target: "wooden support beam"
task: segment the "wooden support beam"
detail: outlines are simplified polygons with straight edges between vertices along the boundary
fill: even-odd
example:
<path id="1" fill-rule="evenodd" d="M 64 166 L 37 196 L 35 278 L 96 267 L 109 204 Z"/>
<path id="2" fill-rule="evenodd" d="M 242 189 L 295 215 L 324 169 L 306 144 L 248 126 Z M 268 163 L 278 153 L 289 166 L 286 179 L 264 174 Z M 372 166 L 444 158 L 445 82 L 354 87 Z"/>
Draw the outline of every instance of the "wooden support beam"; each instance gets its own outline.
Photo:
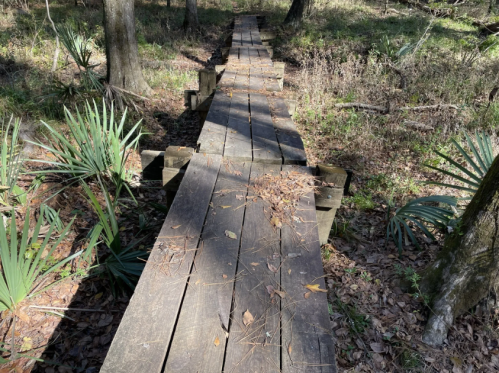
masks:
<path id="1" fill-rule="evenodd" d="M 144 150 L 141 154 L 141 161 L 142 175 L 144 179 L 151 180 L 161 180 L 161 170 L 163 167 L 163 162 L 164 152 L 160 151 L 148 150 Z"/>
<path id="2" fill-rule="evenodd" d="M 317 165 L 316 173 L 318 178 L 318 194 L 315 201 L 319 234 L 319 241 L 321 245 L 327 244 L 330 232 L 335 216 L 337 209 L 340 207 L 345 185 L 348 177 L 347 173 L 343 168 L 322 164 Z"/>
<path id="3" fill-rule="evenodd" d="M 216 87 L 216 78 L 217 74 L 215 70 L 211 70 L 203 69 L 198 72 L 199 82 L 199 94 L 202 96 L 209 96 L 215 91 Z"/>
<path id="4" fill-rule="evenodd" d="M 188 147 L 170 146 L 163 152 L 164 160 L 162 174 L 163 187 L 167 193 L 167 206 L 170 207 L 178 190 L 188 164 L 194 153 L 194 149 Z"/>

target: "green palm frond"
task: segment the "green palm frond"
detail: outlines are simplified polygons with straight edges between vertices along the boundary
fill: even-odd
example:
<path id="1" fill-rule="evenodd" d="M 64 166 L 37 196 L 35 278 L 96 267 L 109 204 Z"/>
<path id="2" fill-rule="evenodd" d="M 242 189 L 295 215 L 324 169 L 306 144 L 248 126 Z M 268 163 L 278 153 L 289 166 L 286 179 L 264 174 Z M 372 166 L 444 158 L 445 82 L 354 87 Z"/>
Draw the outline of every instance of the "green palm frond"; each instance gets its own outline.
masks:
<path id="1" fill-rule="evenodd" d="M 430 196 L 413 200 L 409 202 L 401 208 L 397 209 L 396 213 L 389 221 L 387 228 L 387 239 L 392 238 L 398 248 L 399 252 L 402 252 L 403 238 L 407 235 L 416 247 L 420 247 L 408 223 L 412 223 L 417 227 L 430 239 L 435 240 L 435 238 L 426 225 L 430 225 L 434 228 L 441 229 L 445 229 L 454 215 L 453 211 L 448 209 L 431 205 L 427 203 L 438 204 L 443 204 L 451 206 L 456 206 L 458 200 L 454 197 L 448 196 Z"/>
<path id="2" fill-rule="evenodd" d="M 461 174 L 429 165 L 426 166 L 441 173 L 450 177 L 461 184 L 454 184 L 431 181 L 427 184 L 438 185 L 464 191 L 471 194 L 475 194 L 483 178 L 489 169 L 495 157 L 492 142 L 490 136 L 483 132 L 476 132 L 474 141 L 467 133 L 464 133 L 468 147 L 471 151 L 472 155 L 467 151 L 454 139 L 451 140 L 459 153 L 464 159 L 466 163 L 466 167 L 462 165 L 459 161 L 448 156 L 440 152 L 436 151 L 437 154 L 461 172 Z"/>

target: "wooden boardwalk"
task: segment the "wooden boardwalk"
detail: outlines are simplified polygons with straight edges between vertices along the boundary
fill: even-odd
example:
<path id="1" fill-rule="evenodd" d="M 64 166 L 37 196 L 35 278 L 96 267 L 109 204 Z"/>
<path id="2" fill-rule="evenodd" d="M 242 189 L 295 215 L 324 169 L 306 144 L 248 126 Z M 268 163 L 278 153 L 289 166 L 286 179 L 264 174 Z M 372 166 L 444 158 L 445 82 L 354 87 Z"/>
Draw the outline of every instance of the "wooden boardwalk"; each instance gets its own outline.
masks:
<path id="1" fill-rule="evenodd" d="M 268 201 L 259 197 L 255 184 L 264 176 L 284 178 L 294 175 L 310 175 L 302 142 L 283 100 L 266 94 L 280 89 L 270 57 L 261 40 L 256 16 L 236 17 L 228 63 L 220 81 L 198 141 L 200 151 L 193 155 L 153 250 L 117 332 L 101 371 L 105 373 L 220 372 L 262 373 L 267 372 L 336 372 L 333 340 L 330 327 L 326 292 L 308 292 L 304 285 L 313 284 L 325 289 L 321 259 L 313 190 L 296 201 L 292 224 L 271 224 Z"/>

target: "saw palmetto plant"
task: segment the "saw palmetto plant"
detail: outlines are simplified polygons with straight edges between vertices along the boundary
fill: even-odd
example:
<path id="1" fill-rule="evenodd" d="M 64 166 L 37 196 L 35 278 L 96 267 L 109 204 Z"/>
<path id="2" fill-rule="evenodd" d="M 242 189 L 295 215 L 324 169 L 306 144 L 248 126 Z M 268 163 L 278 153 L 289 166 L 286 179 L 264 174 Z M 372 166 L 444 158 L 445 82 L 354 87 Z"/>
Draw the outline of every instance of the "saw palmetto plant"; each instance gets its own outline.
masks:
<path id="1" fill-rule="evenodd" d="M 451 230 L 448 226 L 457 213 L 455 209 L 458 200 L 456 197 L 442 196 L 431 196 L 413 200 L 397 210 L 394 216 L 390 217 L 387 229 L 387 239 L 392 238 L 400 252 L 404 242 L 411 241 L 416 247 L 420 247 L 410 225 L 419 228 L 429 239 L 436 239 L 429 230 L 434 228 L 446 231 Z M 429 165 L 426 166 L 451 178 L 452 182 L 445 182 L 429 181 L 428 184 L 437 185 L 463 191 L 470 194 L 460 200 L 471 199 L 478 189 L 480 184 L 493 162 L 495 157 L 491 137 L 483 132 L 476 132 L 474 140 L 469 134 L 464 133 L 469 150 L 465 150 L 454 138 L 452 141 L 463 161 L 437 151 L 435 152 L 451 165 L 456 170 L 449 170 Z M 446 205 L 452 208 L 441 207 Z"/>
<path id="2" fill-rule="evenodd" d="M 474 141 L 466 132 L 465 134 L 467 144 L 472 154 L 467 151 L 454 139 L 451 140 L 461 156 L 464 158 L 466 167 L 456 159 L 437 151 L 437 154 L 458 170 L 462 172 L 462 174 L 429 165 L 426 166 L 432 169 L 451 177 L 454 181 L 461 183 L 443 183 L 429 180 L 428 184 L 438 185 L 464 191 L 472 195 L 465 199 L 471 199 L 478 189 L 483 178 L 489 169 L 495 157 L 491 139 L 489 135 L 483 132 L 480 133 L 476 132 Z"/>

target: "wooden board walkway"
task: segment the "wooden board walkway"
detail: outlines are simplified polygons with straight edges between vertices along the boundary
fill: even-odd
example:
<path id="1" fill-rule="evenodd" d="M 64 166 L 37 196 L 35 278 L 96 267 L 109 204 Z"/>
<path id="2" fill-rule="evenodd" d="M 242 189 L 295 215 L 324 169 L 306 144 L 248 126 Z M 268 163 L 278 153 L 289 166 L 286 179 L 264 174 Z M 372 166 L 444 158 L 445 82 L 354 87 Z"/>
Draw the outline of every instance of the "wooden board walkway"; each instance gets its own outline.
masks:
<path id="1" fill-rule="evenodd" d="M 264 373 L 269 372 L 336 372 L 333 337 L 329 323 L 327 294 L 323 292 L 309 292 L 304 286 L 311 283 L 325 290 L 313 190 L 296 200 L 293 220 L 281 226 L 271 222 L 271 204 L 258 191 L 259 180 L 265 177 L 286 178 L 310 174 L 302 142 L 283 100 L 265 95 L 266 80 L 263 63 L 272 63 L 258 47 L 262 45 L 255 16 L 236 17 L 231 52 L 237 49 L 237 57 L 247 69 L 226 69 L 216 91 L 199 139 L 199 152 L 193 155 L 137 287 L 115 336 L 101 371 L 105 373 L 216 372 Z"/>

